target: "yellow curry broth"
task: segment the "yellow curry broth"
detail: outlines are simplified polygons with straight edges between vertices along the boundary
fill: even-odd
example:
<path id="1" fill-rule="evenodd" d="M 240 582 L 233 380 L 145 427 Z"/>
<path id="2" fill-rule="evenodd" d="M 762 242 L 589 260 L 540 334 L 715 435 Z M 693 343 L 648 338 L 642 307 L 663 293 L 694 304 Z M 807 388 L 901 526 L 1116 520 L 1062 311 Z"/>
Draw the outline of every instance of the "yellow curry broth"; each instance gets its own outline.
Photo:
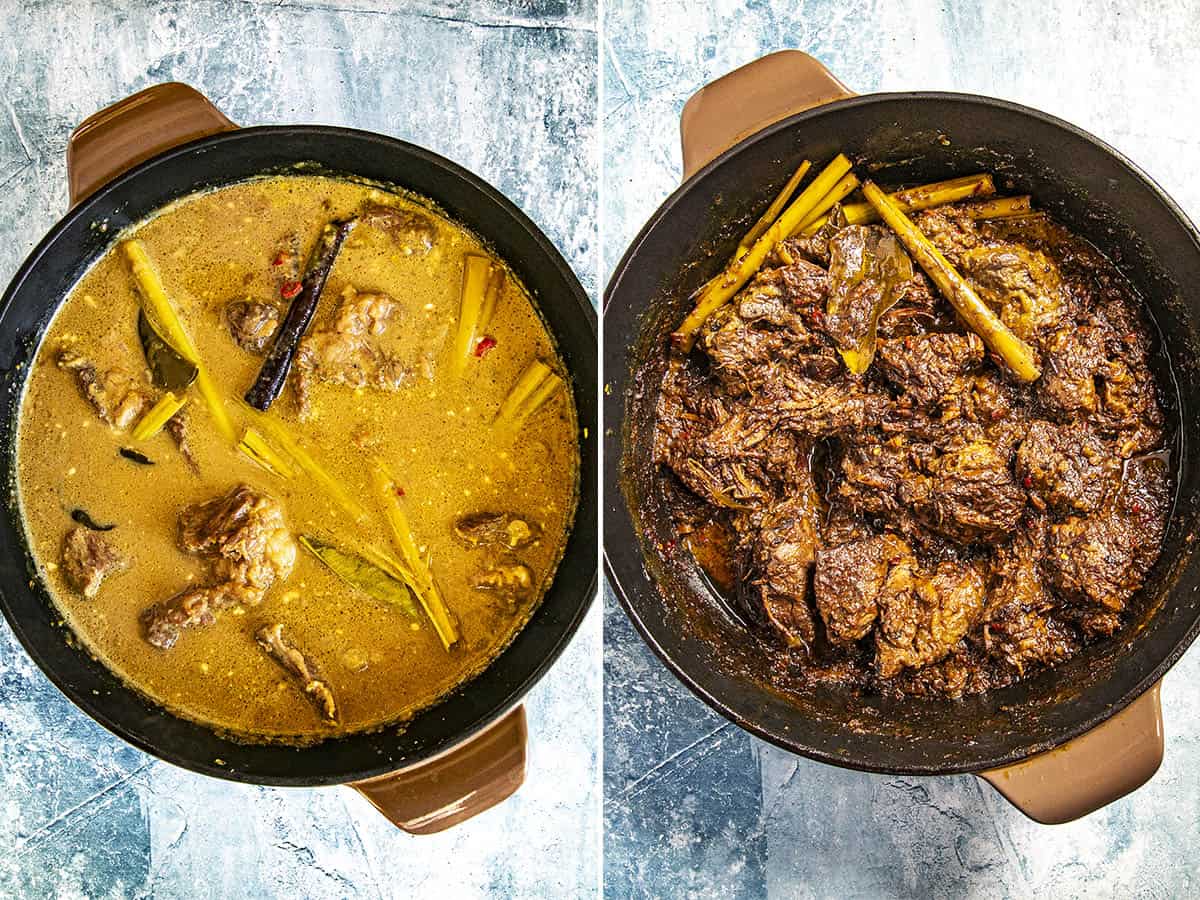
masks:
<path id="1" fill-rule="evenodd" d="M 17 451 L 22 508 L 36 562 L 68 623 L 91 651 L 134 687 L 183 715 L 239 734 L 304 740 L 330 734 L 300 690 L 255 644 L 253 633 L 263 624 L 283 621 L 288 638 L 314 660 L 337 698 L 343 730 L 361 730 L 408 717 L 486 666 L 525 622 L 552 578 L 574 511 L 578 462 L 575 415 L 568 391 L 560 389 L 515 438 L 504 438 L 490 423 L 508 389 L 531 359 L 555 360 L 554 347 L 527 294 L 510 271 L 488 331 L 497 345 L 457 378 L 447 360 L 459 307 L 464 252 L 487 252 L 473 234 L 414 204 L 437 223 L 437 242 L 429 255 L 405 254 L 386 234 L 364 225 L 351 233 L 329 277 L 313 328 L 320 328 L 344 288 L 388 293 L 400 304 L 384 342 L 414 373 L 396 394 L 321 384 L 313 389 L 313 418 L 301 425 L 290 386 L 272 409 L 372 515 L 359 527 L 301 472 L 289 481 L 272 475 L 236 452 L 219 435 L 193 385 L 186 410 L 198 475 L 189 468 L 166 432 L 140 444 L 104 425 L 54 358 L 66 341 L 83 352 L 112 331 L 133 370 L 145 370 L 135 325 L 138 302 L 125 260 L 112 250 L 81 279 L 54 320 L 36 358 L 23 402 Z M 275 584 L 260 606 L 220 613 L 214 625 L 185 630 L 172 650 L 159 650 L 145 642 L 138 618 L 144 609 L 207 577 L 208 562 L 185 554 L 176 545 L 179 510 L 245 482 L 281 500 L 293 534 L 307 533 L 350 549 L 363 540 L 392 551 L 361 443 L 363 437 L 388 464 L 404 491 L 404 509 L 463 633 L 459 644 L 446 653 L 430 623 L 348 587 L 304 550 L 287 582 Z M 262 359 L 236 347 L 225 326 L 221 311 L 231 298 L 277 298 L 280 276 L 271 263 L 296 231 L 306 253 L 326 220 L 352 215 L 375 190 L 367 186 L 315 176 L 279 176 L 185 198 L 135 229 L 241 430 L 249 420 L 236 403 L 257 374 Z M 456 516 L 478 511 L 513 511 L 544 528 L 542 540 L 517 552 L 541 586 L 513 608 L 494 594 L 473 589 L 468 579 L 484 565 L 485 551 L 460 545 L 451 529 Z M 108 578 L 93 601 L 70 591 L 57 565 L 74 508 L 84 508 L 97 522 L 118 524 L 106 537 L 133 562 L 128 571 Z M 136 465 L 116 453 L 122 446 L 134 446 L 156 461 L 153 467 Z"/>

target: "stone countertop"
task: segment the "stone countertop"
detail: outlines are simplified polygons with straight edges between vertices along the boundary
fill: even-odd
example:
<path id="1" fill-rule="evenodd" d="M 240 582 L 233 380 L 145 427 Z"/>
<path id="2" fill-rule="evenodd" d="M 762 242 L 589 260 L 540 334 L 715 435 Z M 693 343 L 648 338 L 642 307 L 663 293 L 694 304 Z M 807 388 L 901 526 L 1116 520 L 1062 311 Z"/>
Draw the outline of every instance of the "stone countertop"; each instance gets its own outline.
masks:
<path id="1" fill-rule="evenodd" d="M 199 88 L 236 122 L 248 124 L 315 122 L 374 130 L 421 144 L 467 166 L 503 191 L 551 237 L 595 295 L 596 13 L 593 0 L 382 3 L 346 0 L 337 3 L 73 2 L 7 3 L 0 25 L 0 217 L 0 283 L 6 283 L 31 248 L 67 208 L 64 150 L 70 129 L 100 107 L 153 83 L 178 79 Z M 560 897 L 593 895 L 599 874 L 600 612 L 595 608 L 553 672 L 529 696 L 530 757 L 526 783 L 513 799 L 450 832 L 419 839 L 402 834 L 350 789 L 274 789 L 234 784 L 193 775 L 130 748 L 80 713 L 43 677 L 0 620 L 0 896 L 127 897 Z"/>
<path id="2" fill-rule="evenodd" d="M 1072 825 L 1036 826 L 973 776 L 917 778 L 863 774 L 809 762 L 750 737 L 696 700 L 647 650 L 609 593 L 605 613 L 605 878 L 611 897 L 830 898 L 897 896 L 986 898 L 1116 896 L 1179 897 L 1200 892 L 1200 776 L 1200 648 L 1193 648 L 1163 681 L 1166 760 L 1152 781 L 1132 795 Z M 1071 121 L 1116 146 L 1151 174 L 1196 220 L 1200 220 L 1200 117 L 1196 116 L 1195 73 L 1200 70 L 1200 3 L 1188 0 L 1137 7 L 1109 0 L 1088 4 L 1068 2 L 949 3 L 821 0 L 797 3 L 609 3 L 601 45 L 605 179 L 602 203 L 604 276 L 608 276 L 644 221 L 679 183 L 678 116 L 685 99 L 700 85 L 770 51 L 794 47 L 819 57 L 848 87 L 859 92 L 922 89 L 984 93 L 1031 105 Z"/>

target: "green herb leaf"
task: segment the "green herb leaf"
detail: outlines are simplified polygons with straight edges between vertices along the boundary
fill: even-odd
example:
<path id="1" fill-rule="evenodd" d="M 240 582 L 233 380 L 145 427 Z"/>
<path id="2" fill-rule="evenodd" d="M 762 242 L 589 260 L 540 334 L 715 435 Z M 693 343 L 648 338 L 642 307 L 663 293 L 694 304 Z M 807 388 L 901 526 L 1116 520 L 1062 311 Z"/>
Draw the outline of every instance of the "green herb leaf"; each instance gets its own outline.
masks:
<path id="1" fill-rule="evenodd" d="M 415 619 L 417 611 L 408 587 L 362 557 L 307 535 L 299 535 L 299 543 L 322 562 L 342 580 L 352 586 L 375 598 L 398 606 Z"/>

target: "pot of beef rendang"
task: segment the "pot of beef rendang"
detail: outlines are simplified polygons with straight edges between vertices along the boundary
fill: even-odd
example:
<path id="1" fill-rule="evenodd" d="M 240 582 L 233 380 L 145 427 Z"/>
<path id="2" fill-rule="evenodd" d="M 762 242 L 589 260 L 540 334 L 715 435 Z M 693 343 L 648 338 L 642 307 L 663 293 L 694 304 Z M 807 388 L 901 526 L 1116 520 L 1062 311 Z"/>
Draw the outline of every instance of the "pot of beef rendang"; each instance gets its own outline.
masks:
<path id="1" fill-rule="evenodd" d="M 1200 629 L 1193 542 L 1196 520 L 1193 395 L 1175 376 L 1195 366 L 1196 303 L 1186 292 L 1200 274 L 1196 228 L 1149 179 L 1115 151 L 1060 120 L 998 100 L 950 94 L 852 95 L 811 57 L 784 51 L 704 87 L 683 109 L 685 184 L 664 204 L 627 253 L 606 291 L 606 329 L 629 329 L 629 341 L 607 344 L 609 455 L 622 461 L 606 473 L 606 563 L 619 597 L 647 642 L 702 699 L 746 729 L 791 751 L 854 769 L 920 774 L 975 772 L 1040 822 L 1069 821 L 1133 790 L 1155 773 L 1163 753 L 1157 682 Z"/>
<path id="2" fill-rule="evenodd" d="M 536 227 L 480 179 L 422 149 L 367 132 L 315 127 L 237 129 L 190 87 L 162 84 L 100 113 L 73 135 L 69 158 L 74 208 L 35 251 L 7 291 L 2 328 L 9 337 L 7 443 L 13 514 L 4 529 L 6 615 L 34 659 L 78 705 L 122 737 L 169 761 L 216 776 L 272 784 L 353 784 L 398 825 L 416 833 L 441 830 L 511 795 L 524 774 L 525 722 L 519 701 L 570 638 L 593 594 L 595 509 L 580 480 L 594 477 L 594 315 L 576 279 Z"/>

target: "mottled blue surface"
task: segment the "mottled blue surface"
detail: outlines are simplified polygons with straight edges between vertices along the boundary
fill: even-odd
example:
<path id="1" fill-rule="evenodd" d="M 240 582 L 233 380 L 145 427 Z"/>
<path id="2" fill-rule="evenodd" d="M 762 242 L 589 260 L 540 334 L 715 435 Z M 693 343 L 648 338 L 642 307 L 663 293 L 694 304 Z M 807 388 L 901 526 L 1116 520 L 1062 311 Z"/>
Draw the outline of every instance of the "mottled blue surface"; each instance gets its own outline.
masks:
<path id="1" fill-rule="evenodd" d="M 198 87 L 235 121 L 246 124 L 313 122 L 354 126 L 405 138 L 440 152 L 474 170 L 512 198 L 558 245 L 591 291 L 596 285 L 596 12 L 593 0 L 529 0 L 523 3 L 416 2 L 138 3 L 5 2 L 0 33 L 0 282 L 6 282 L 33 245 L 67 208 L 64 150 L 69 131 L 91 112 L 152 83 L 178 79 Z M 416 839 L 397 831 L 350 789 L 282 790 L 230 784 L 182 772 L 122 744 L 71 706 L 37 670 L 0 621 L 0 896 L 116 897 L 569 897 L 594 895 L 599 875 L 600 614 L 596 609 L 555 669 L 529 696 L 530 758 L 526 783 L 512 800 L 443 835 Z"/>
<path id="2" fill-rule="evenodd" d="M 1200 894 L 1200 695 L 1200 649 L 1193 649 L 1163 682 L 1167 758 L 1155 778 L 1135 794 L 1077 823 L 1049 828 L 1031 823 L 983 783 L 969 776 L 921 779 L 871 775 L 835 769 L 792 756 L 745 735 L 692 697 L 643 645 L 610 595 L 605 610 L 605 877 L 608 896 L 847 898 L 866 897 L 1185 897 Z M 639 228 L 680 180 L 677 121 L 684 100 L 701 84 L 770 51 L 793 47 L 813 54 L 856 91 L 939 89 L 984 93 L 1025 103 L 1064 117 L 1112 143 L 1149 171 L 1195 219 L 1200 219 L 1200 124 L 1194 91 L 1200 64 L 1200 5 L 1193 0 L 1136 5 L 1117 2 L 958 2 L 826 0 L 788 3 L 609 3 L 601 42 L 605 181 L 602 196 L 603 272 L 606 278 Z"/>

